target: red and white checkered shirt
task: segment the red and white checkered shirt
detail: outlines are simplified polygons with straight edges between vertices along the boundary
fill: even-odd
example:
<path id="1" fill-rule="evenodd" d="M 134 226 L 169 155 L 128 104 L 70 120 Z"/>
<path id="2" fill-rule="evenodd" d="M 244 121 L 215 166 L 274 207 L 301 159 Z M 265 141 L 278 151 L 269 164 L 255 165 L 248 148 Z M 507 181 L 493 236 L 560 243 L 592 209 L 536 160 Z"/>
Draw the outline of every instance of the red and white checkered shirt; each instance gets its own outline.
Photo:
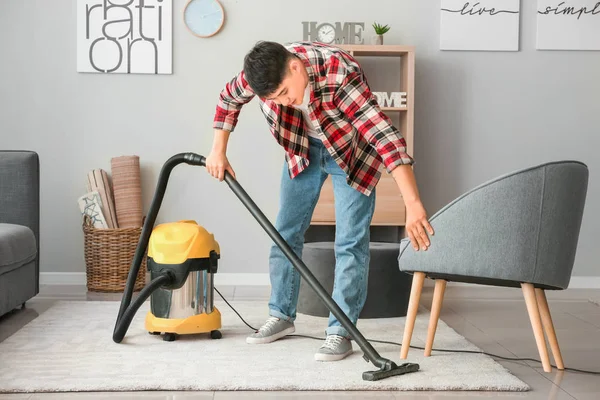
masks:
<path id="1" fill-rule="evenodd" d="M 297 42 L 284 45 L 287 49 L 300 58 L 305 64 L 311 88 L 308 106 L 310 117 L 317 130 L 324 145 L 339 166 L 346 172 L 348 185 L 369 196 L 380 178 L 383 165 L 389 173 L 398 165 L 407 164 L 412 165 L 414 161 L 407 153 L 405 140 L 389 118 L 381 110 L 368 85 L 366 77 L 358 62 L 346 52 L 336 47 L 313 42 Z M 309 165 L 308 153 L 309 143 L 301 110 L 291 106 L 278 105 L 273 101 L 260 98 L 260 105 L 273 135 L 279 144 L 283 147 L 291 178 L 295 177 Z M 242 70 L 227 84 L 220 94 L 214 119 L 213 128 L 232 132 L 235 128 L 242 106 L 255 97 Z"/>

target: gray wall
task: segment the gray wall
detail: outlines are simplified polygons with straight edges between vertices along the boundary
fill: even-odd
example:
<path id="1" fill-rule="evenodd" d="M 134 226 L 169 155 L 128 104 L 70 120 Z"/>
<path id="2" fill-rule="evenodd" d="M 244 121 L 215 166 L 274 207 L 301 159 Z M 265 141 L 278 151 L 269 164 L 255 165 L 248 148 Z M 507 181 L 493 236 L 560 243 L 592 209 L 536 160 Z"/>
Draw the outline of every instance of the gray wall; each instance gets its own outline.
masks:
<path id="1" fill-rule="evenodd" d="M 145 207 L 149 205 L 159 169 L 170 155 L 184 150 L 207 154 L 212 142 L 211 124 L 217 96 L 224 83 L 239 71 L 244 53 L 259 39 L 285 41 L 301 39 L 303 20 L 384 22 L 392 25 L 385 42 L 417 46 L 415 143 L 416 171 L 422 197 L 430 214 L 469 188 L 505 172 L 550 160 L 577 159 L 587 162 L 592 170 L 589 194 L 574 275 L 600 276 L 595 259 L 598 255 L 595 239 L 600 236 L 600 190 L 597 179 L 600 117 L 599 84 L 600 52 L 541 52 L 535 50 L 536 1 L 522 1 L 521 51 L 512 53 L 439 52 L 439 1 L 377 0 L 367 2 L 343 0 L 327 1 L 331 11 L 324 11 L 321 0 L 308 0 L 293 3 L 273 0 L 223 1 L 228 18 L 223 31 L 212 39 L 196 39 L 183 27 L 181 13 L 185 0 L 174 0 L 174 74 L 161 76 L 80 74 L 76 73 L 75 1 L 3 0 L 0 4 L 0 121 L 1 147 L 5 149 L 28 148 L 40 152 L 42 167 L 41 230 L 42 272 L 84 272 L 81 222 L 76 200 L 85 191 L 85 173 L 94 168 L 110 169 L 110 157 L 134 153 L 141 157 Z M 268 272 L 267 257 L 270 240 L 225 184 L 211 179 L 202 169 L 180 166 L 173 174 L 159 220 L 195 219 L 215 234 L 222 247 L 221 272 Z M 283 154 L 267 130 L 256 101 L 243 110 L 237 132 L 232 135 L 229 155 L 239 180 L 271 220 L 275 220 L 278 204 L 278 186 Z M 371 72 L 374 81 L 382 82 L 384 74 Z"/>

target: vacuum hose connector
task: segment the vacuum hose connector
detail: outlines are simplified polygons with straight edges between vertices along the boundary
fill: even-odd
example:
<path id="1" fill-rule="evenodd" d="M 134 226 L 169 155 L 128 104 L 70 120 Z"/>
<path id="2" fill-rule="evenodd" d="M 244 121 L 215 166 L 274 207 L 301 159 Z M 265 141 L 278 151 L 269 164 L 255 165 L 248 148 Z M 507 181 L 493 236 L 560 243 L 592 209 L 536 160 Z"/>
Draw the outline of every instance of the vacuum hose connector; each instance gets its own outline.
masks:
<path id="1" fill-rule="evenodd" d="M 205 161 L 206 161 L 204 156 L 193 153 L 184 153 L 183 155 L 185 162 L 191 165 L 201 166 L 205 166 Z"/>

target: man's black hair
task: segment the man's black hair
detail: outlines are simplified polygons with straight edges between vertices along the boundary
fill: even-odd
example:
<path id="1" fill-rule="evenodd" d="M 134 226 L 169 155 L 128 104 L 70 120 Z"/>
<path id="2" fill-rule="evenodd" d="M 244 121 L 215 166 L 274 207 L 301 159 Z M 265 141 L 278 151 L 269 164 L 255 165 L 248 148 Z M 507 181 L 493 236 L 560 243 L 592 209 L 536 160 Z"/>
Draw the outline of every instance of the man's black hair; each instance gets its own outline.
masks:
<path id="1" fill-rule="evenodd" d="M 264 98 L 274 93 L 285 77 L 288 70 L 288 61 L 295 56 L 279 43 L 267 41 L 260 41 L 246 54 L 244 61 L 244 70 L 246 78 L 250 86 L 257 96 Z"/>

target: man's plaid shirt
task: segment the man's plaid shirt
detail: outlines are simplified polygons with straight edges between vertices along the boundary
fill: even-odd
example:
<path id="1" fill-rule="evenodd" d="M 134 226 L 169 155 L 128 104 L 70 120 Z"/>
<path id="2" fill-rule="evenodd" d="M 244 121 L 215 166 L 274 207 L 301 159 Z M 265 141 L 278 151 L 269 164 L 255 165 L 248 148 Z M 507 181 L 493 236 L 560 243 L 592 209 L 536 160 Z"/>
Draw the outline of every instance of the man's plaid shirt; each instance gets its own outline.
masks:
<path id="1" fill-rule="evenodd" d="M 311 86 L 309 108 L 310 115 L 325 146 L 338 165 L 346 172 L 348 185 L 369 196 L 380 178 L 383 165 L 389 173 L 398 165 L 407 164 L 411 165 L 414 161 L 407 153 L 405 140 L 389 119 L 380 109 L 369 87 L 363 70 L 354 58 L 337 47 L 311 42 L 297 42 L 284 45 L 305 64 Z M 260 99 L 260 107 L 267 120 L 272 134 L 285 151 L 290 177 L 294 178 L 309 165 L 308 153 L 309 142 L 304 126 L 304 119 L 301 111 L 291 106 L 278 105 L 272 100 Z M 214 128 L 232 132 L 236 126 L 241 108 L 255 96 L 242 71 L 227 84 L 220 94 L 214 119 Z"/>

